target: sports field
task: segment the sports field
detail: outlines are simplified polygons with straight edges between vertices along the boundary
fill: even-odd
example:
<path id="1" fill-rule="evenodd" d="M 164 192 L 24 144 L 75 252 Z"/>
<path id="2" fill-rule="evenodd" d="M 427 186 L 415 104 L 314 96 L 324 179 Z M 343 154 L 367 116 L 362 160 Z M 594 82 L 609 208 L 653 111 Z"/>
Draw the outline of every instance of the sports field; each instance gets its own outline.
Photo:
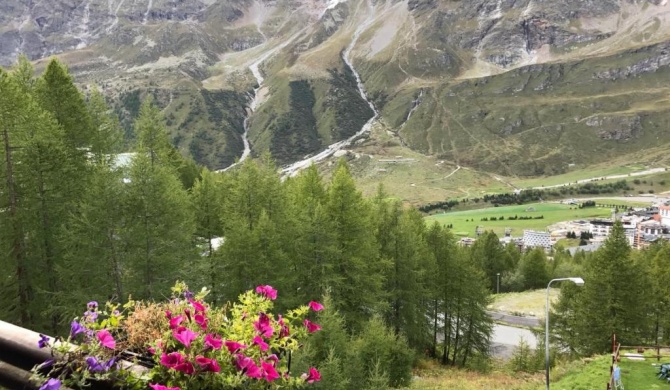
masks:
<path id="1" fill-rule="evenodd" d="M 428 223 L 435 221 L 444 225 L 453 224 L 452 230 L 456 235 L 474 237 L 477 226 L 481 226 L 485 230 L 492 230 L 500 236 L 504 234 L 506 228 L 512 228 L 512 236 L 521 236 L 524 229 L 537 230 L 544 230 L 548 226 L 558 222 L 572 220 L 609 217 L 611 213 L 610 208 L 588 208 L 580 209 L 576 206 L 553 203 L 535 203 L 531 204 L 497 207 L 491 207 L 482 209 L 452 212 L 433 215 L 426 218 Z M 509 217 L 544 217 L 541 219 L 509 220 Z M 499 220 L 491 221 L 492 216 Z M 482 218 L 488 218 L 488 221 L 482 221 Z M 501 221 L 500 217 L 505 217 Z"/>

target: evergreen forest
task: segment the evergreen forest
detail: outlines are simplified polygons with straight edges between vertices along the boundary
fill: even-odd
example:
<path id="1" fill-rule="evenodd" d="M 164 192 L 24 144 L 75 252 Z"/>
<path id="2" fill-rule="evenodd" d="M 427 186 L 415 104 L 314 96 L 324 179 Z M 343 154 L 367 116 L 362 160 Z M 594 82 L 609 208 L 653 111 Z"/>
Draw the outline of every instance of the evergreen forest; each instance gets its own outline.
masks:
<path id="1" fill-rule="evenodd" d="M 565 283 L 554 311 L 555 341 L 575 355 L 606 352 L 612 330 L 628 343 L 649 343 L 670 336 L 669 288 L 670 244 L 661 244 L 640 252 L 632 252 L 619 224 L 601 250 L 589 255 L 558 250 L 550 258 L 540 249 L 521 254 L 515 245 L 503 246 L 494 232 L 485 232 L 472 247 L 460 247 L 450 230 L 438 224 L 427 226 L 421 213 L 394 200 L 380 187 L 376 195 L 366 199 L 357 189 L 346 162 L 341 161 L 328 181 L 313 166 L 294 178 L 282 179 L 272 159 L 265 157 L 249 160 L 227 173 L 210 172 L 181 155 L 170 143 L 161 111 L 148 100 L 141 103 L 130 142 L 102 94 L 95 89 L 80 92 L 64 64 L 53 59 L 38 78 L 25 57 L 12 69 L 0 73 L 0 319 L 51 335 L 67 334 L 72 318 L 81 315 L 82 304 L 91 300 L 124 302 L 130 299 L 161 300 L 178 279 L 195 288 L 207 286 L 211 303 L 225 304 L 255 286 L 270 284 L 281 293 L 276 305 L 278 312 L 310 300 L 321 300 L 327 308 L 318 318 L 324 329 L 312 339 L 294 364 L 309 360 L 320 365 L 324 380 L 315 387 L 333 389 L 376 389 L 408 385 L 412 368 L 419 357 L 430 357 L 453 366 L 476 367 L 489 358 L 493 323 L 486 311 L 501 274 L 502 292 L 541 288 L 553 277 L 583 275 L 587 285 L 581 288 Z M 118 165 L 118 152 L 134 152 L 129 165 Z"/>

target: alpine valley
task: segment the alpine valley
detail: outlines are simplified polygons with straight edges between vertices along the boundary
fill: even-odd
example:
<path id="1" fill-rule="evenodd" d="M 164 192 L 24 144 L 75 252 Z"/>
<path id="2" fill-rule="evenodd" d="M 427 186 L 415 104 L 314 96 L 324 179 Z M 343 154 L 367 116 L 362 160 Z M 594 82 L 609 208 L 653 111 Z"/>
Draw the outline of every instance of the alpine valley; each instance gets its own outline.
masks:
<path id="1" fill-rule="evenodd" d="M 238 159 L 270 153 L 288 175 L 311 162 L 341 155 L 343 149 L 357 148 L 360 159 L 384 156 L 400 160 L 421 159 L 446 166 L 443 177 L 459 167 L 505 177 L 545 176 L 621 161 L 661 165 L 668 157 L 670 112 L 670 5 L 665 0 L 287 0 L 5 0 L 0 3 L 0 65 L 10 67 L 23 52 L 41 69 L 51 56 L 58 56 L 69 68 L 82 88 L 97 84 L 116 109 L 129 136 L 142 99 L 150 95 L 163 111 L 174 145 L 213 171 L 228 168 Z"/>

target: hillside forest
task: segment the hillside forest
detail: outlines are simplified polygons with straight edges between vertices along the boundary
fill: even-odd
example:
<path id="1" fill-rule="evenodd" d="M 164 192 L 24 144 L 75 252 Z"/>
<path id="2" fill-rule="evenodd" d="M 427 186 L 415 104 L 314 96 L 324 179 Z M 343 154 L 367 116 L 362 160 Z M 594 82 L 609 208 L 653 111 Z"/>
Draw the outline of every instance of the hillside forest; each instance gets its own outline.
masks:
<path id="1" fill-rule="evenodd" d="M 670 270 L 670 245 L 662 244 L 641 252 L 632 252 L 619 225 L 600 251 L 573 257 L 559 249 L 549 257 L 540 249 L 521 254 L 515 246 L 503 246 L 493 232 L 484 233 L 471 248 L 458 246 L 450 230 L 437 224 L 428 226 L 419 210 L 404 207 L 380 188 L 375 197 L 365 199 L 357 189 L 346 162 L 340 162 L 327 182 L 313 166 L 294 178 L 282 180 L 274 163 L 267 157 L 247 161 L 228 173 L 212 173 L 180 155 L 169 142 L 161 112 L 148 100 L 141 104 L 131 140 L 124 140 L 121 125 L 97 90 L 79 91 L 65 66 L 53 59 L 38 78 L 29 62 L 22 58 L 12 70 L 0 70 L 0 307 L 0 319 L 52 335 L 68 334 L 71 319 L 81 315 L 82 303 L 92 300 L 125 302 L 129 299 L 161 300 L 178 279 L 195 288 L 209 287 L 211 303 L 225 304 L 255 286 L 269 284 L 279 290 L 278 312 L 309 300 L 322 300 L 327 308 L 319 319 L 324 329 L 307 344 L 295 364 L 308 360 L 320 364 L 324 380 L 315 387 L 334 389 L 400 387 L 409 383 L 416 359 L 426 356 L 454 366 L 477 367 L 489 359 L 493 323 L 485 311 L 500 274 L 503 292 L 545 287 L 551 277 L 583 276 L 587 283 L 582 289 L 566 284 L 554 309 L 555 341 L 576 355 L 606 351 L 612 329 L 627 343 L 642 343 L 670 337 L 667 301 L 670 297 L 666 276 Z M 135 152 L 129 165 L 117 165 L 116 154 L 122 151 Z"/>

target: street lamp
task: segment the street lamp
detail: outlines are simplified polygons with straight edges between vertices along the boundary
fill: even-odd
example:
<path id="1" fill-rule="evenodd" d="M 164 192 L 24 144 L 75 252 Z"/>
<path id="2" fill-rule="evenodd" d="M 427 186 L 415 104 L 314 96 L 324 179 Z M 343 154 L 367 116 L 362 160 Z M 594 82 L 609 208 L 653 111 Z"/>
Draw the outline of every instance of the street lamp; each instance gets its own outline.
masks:
<path id="1" fill-rule="evenodd" d="M 497 273 L 497 294 L 499 294 L 500 280 L 500 273 Z"/>
<path id="2" fill-rule="evenodd" d="M 580 277 L 569 277 L 567 278 L 562 278 L 554 279 L 549 282 L 547 286 L 546 295 L 546 304 L 545 323 L 546 327 L 545 332 L 545 357 L 546 385 L 546 389 L 549 390 L 550 389 L 549 366 L 549 293 L 550 287 L 553 282 L 570 280 L 580 287 L 584 285 L 584 280 Z"/>

